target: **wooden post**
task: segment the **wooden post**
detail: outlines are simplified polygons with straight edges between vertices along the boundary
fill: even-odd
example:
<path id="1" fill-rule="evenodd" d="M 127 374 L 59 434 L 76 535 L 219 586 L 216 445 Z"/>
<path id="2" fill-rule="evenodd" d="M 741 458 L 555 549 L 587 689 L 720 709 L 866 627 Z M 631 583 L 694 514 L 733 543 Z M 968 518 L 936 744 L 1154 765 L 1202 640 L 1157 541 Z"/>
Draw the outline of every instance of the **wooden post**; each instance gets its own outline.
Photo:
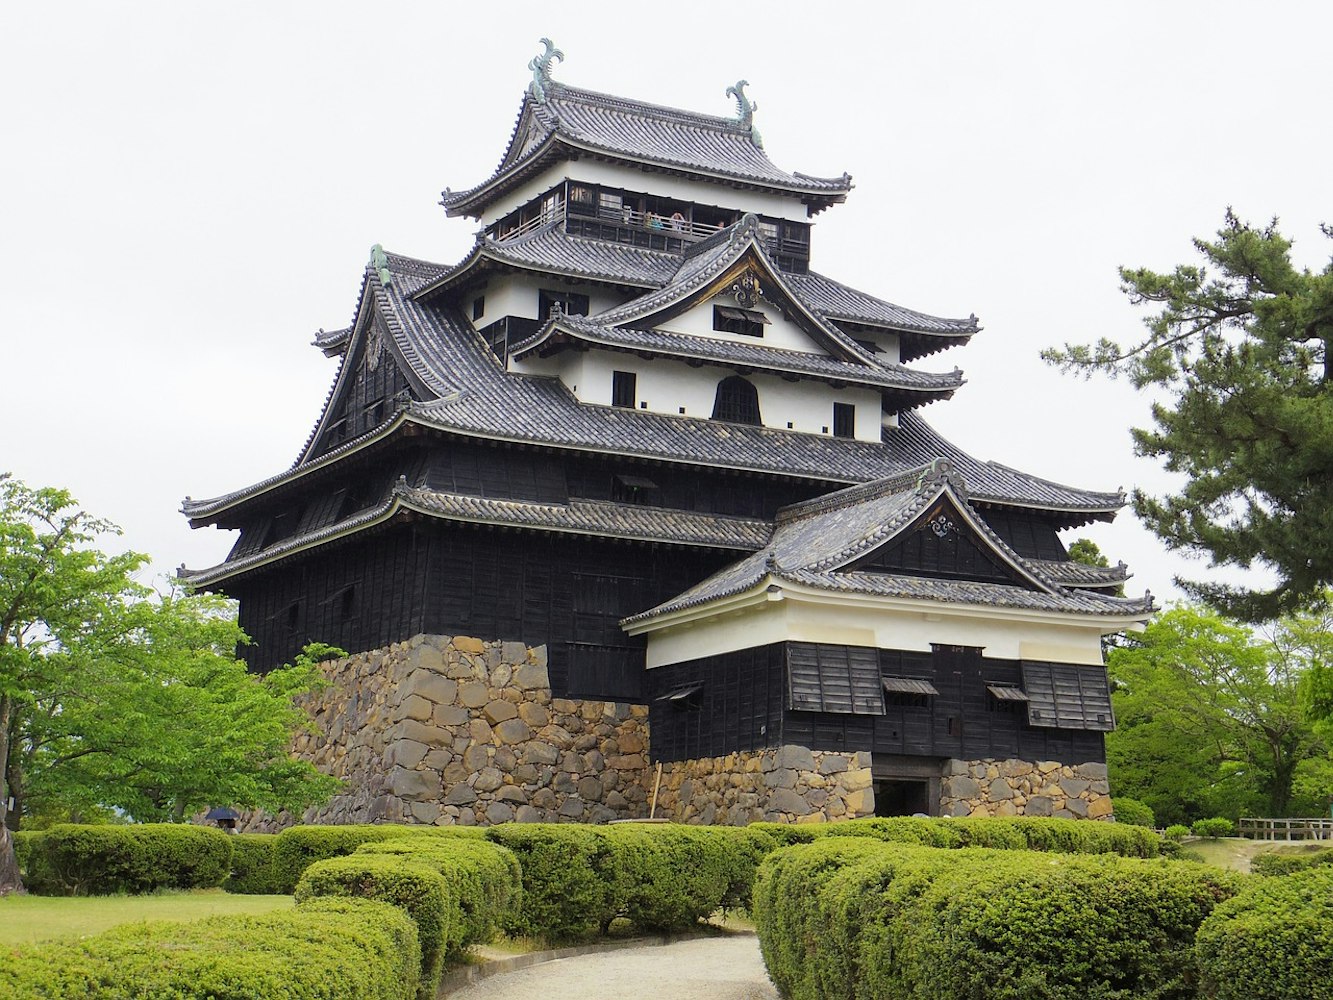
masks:
<path id="1" fill-rule="evenodd" d="M 655 815 L 655 811 L 662 771 L 662 762 L 659 761 L 656 768 L 656 773 L 654 785 L 651 798 L 650 813 L 649 819 L 653 819 Z"/>

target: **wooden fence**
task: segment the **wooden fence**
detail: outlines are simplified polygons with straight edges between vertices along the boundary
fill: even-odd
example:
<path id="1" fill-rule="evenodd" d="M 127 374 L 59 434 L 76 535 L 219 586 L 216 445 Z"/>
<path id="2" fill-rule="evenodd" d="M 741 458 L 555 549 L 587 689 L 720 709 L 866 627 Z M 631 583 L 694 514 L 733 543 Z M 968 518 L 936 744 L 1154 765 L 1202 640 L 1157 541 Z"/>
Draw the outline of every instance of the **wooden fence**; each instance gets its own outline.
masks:
<path id="1" fill-rule="evenodd" d="M 1333 840 L 1333 818 L 1321 817 L 1317 818 L 1283 818 L 1279 819 L 1259 818 L 1240 818 L 1237 831 L 1241 837 L 1264 840 L 1284 840 L 1288 841 L 1311 840 Z"/>

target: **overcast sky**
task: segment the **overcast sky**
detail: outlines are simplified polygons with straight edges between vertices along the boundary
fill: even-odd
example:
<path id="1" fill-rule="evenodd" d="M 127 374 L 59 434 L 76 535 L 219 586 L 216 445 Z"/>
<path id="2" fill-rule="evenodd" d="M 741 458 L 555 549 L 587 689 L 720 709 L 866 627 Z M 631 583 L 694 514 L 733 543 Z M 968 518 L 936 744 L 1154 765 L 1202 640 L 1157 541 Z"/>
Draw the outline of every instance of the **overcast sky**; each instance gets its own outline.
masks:
<path id="1" fill-rule="evenodd" d="M 1330 220 L 1329 50 L 1333 5 L 1282 3 L 760 3 L 267 3 L 48 3 L 12 5 L 0 19 L 3 156 L 0 165 L 0 284 L 6 311 L 0 360 L 0 467 L 35 485 L 62 485 L 125 532 L 106 546 L 150 553 L 156 573 L 220 562 L 234 538 L 210 528 L 191 532 L 177 510 L 183 496 L 214 497 L 289 468 L 315 422 L 336 367 L 308 344 L 317 330 L 348 325 L 370 245 L 449 264 L 467 253 L 476 223 L 444 217 L 439 191 L 473 186 L 491 173 L 508 140 L 542 35 L 567 54 L 552 74 L 561 82 L 718 115 L 735 111 L 725 87 L 745 77 L 769 155 L 781 168 L 824 176 L 850 172 L 856 186 L 846 203 L 816 217 L 812 250 L 815 269 L 890 301 L 943 316 L 979 315 L 985 330 L 968 346 L 921 360 L 918 368 L 963 368 L 970 382 L 951 400 L 927 407 L 925 417 L 966 450 L 1059 481 L 1099 489 L 1169 486 L 1154 462 L 1133 457 L 1128 427 L 1146 423 L 1148 401 L 1122 384 L 1074 381 L 1039 362 L 1044 345 L 1136 336 L 1142 319 L 1118 290 L 1117 265 L 1173 266 L 1193 259 L 1190 238 L 1215 232 L 1228 205 L 1255 223 L 1278 215 L 1302 262 L 1319 268 L 1329 257 L 1317 223 Z M 1213 572 L 1169 554 L 1129 514 L 1085 531 L 1135 572 L 1129 590 L 1172 597 L 1171 575 Z"/>

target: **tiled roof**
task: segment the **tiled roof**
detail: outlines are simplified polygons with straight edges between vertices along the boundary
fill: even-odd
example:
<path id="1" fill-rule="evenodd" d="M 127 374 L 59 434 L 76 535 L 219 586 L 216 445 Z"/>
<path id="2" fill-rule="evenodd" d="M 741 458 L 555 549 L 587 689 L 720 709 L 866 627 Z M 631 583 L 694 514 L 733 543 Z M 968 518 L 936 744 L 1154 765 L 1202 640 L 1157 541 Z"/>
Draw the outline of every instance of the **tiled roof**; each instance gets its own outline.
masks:
<path id="1" fill-rule="evenodd" d="M 937 458 L 947 458 L 967 480 L 971 500 L 1064 513 L 1069 526 L 1110 515 L 1124 505 L 1124 494 L 1092 492 L 1045 481 L 994 463 L 978 461 L 938 435 L 913 410 L 900 413 L 898 430 L 886 430 L 880 443 L 580 403 L 558 379 L 508 373 L 472 326 L 454 310 L 419 300 L 415 295 L 436 274 L 392 254 L 387 256 L 388 285 L 368 271 L 362 293 L 372 298 L 390 333 L 391 346 L 418 385 L 424 401 L 411 403 L 402 419 L 465 436 L 566 449 L 620 454 L 639 458 L 846 483 L 864 482 L 922 467 Z M 185 502 L 183 511 L 200 522 L 230 506 L 330 462 L 370 442 L 396 432 L 396 426 L 385 426 L 341 446 L 336 451 L 252 486 L 211 500 Z"/>
<path id="2" fill-rule="evenodd" d="M 960 370 L 947 373 L 922 372 L 899 365 L 878 367 L 841 361 L 822 355 L 741 342 L 654 330 L 607 326 L 596 320 L 575 316 L 565 316 L 546 324 L 533 336 L 511 348 L 511 355 L 518 357 L 564 338 L 612 348 L 684 359 L 693 359 L 716 365 L 793 374 L 854 385 L 901 390 L 919 395 L 918 404 L 949 396 L 965 382 Z"/>
<path id="3" fill-rule="evenodd" d="M 321 328 L 317 333 L 311 345 L 318 348 L 330 357 L 340 353 L 345 349 L 353 332 L 353 327 L 349 326 L 338 330 L 326 331 Z"/>
<path id="4" fill-rule="evenodd" d="M 413 487 L 401 481 L 385 501 L 341 521 L 300 535 L 292 535 L 258 552 L 203 570 L 182 572 L 181 579 L 204 587 L 387 521 L 403 508 L 443 520 L 494 525 L 658 543 L 735 550 L 739 552 L 753 551 L 765 545 L 773 528 L 767 520 L 608 502 L 575 499 L 563 504 L 480 497 Z"/>
<path id="5" fill-rule="evenodd" d="M 850 176 L 820 178 L 780 170 L 755 143 L 750 128 L 736 120 L 695 113 L 597 93 L 553 82 L 547 84 L 544 103 L 525 93 L 511 142 L 494 174 L 476 187 L 460 192 L 445 191 L 442 202 L 450 214 L 477 215 L 491 199 L 556 158 L 568 158 L 571 152 L 596 154 L 736 183 L 790 193 L 819 208 L 843 200 L 852 186 Z"/>
<path id="6" fill-rule="evenodd" d="M 935 462 L 926 468 L 860 485 L 783 509 L 779 514 L 772 538 L 764 549 L 733 564 L 658 607 L 625 619 L 626 625 L 648 622 L 673 612 L 698 607 L 751 590 L 766 581 L 788 580 L 821 590 L 1074 613 L 1088 613 L 1137 619 L 1152 612 L 1151 595 L 1137 600 L 1112 597 L 1062 586 L 1040 564 L 1021 558 L 1001 540 L 967 502 L 964 484 L 947 462 Z M 1027 586 L 929 578 L 899 573 L 846 569 L 916 523 L 938 498 L 947 494 L 964 521 Z"/>
<path id="7" fill-rule="evenodd" d="M 813 304 L 828 318 L 921 333 L 942 335 L 950 337 L 969 336 L 979 331 L 978 321 L 975 316 L 959 319 L 949 319 L 933 316 L 887 302 L 814 272 L 803 274 L 789 274 L 787 279 L 794 289 Z"/>
<path id="8" fill-rule="evenodd" d="M 1128 569 L 1123 562 L 1116 566 L 1101 567 L 1088 565 L 1070 560 L 1034 560 L 1029 561 L 1034 565 L 1039 567 L 1049 576 L 1065 587 L 1100 589 L 1114 588 L 1123 584 L 1129 577 Z"/>

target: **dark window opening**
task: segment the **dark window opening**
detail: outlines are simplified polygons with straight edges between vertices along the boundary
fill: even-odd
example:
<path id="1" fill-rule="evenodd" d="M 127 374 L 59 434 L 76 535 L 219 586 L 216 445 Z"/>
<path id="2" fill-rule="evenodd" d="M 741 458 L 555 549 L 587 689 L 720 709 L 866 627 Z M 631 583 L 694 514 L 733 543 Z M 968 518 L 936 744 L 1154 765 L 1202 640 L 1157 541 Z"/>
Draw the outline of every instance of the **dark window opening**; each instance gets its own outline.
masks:
<path id="1" fill-rule="evenodd" d="M 764 337 L 764 326 L 771 322 L 763 312 L 726 306 L 714 305 L 713 330 L 760 338 Z"/>
<path id="2" fill-rule="evenodd" d="M 885 817 L 896 816 L 929 815 L 931 811 L 930 792 L 930 782 L 926 780 L 885 780 L 874 783 L 875 815 Z"/>
<path id="3" fill-rule="evenodd" d="M 345 621 L 354 618 L 356 613 L 356 590 L 354 586 L 349 586 L 342 594 L 340 605 L 340 617 Z"/>
<path id="4" fill-rule="evenodd" d="M 704 686 L 703 682 L 692 682 L 673 687 L 654 700 L 657 702 L 667 704 L 676 711 L 699 711 L 702 706 L 702 691 Z"/>
<path id="5" fill-rule="evenodd" d="M 326 438 L 329 444 L 338 444 L 343 442 L 347 436 L 347 423 L 345 419 L 341 419 L 329 425 L 326 434 Z"/>
<path id="6" fill-rule="evenodd" d="M 855 406 L 851 404 L 834 402 L 833 407 L 833 436 L 844 438 L 855 438 Z"/>
<path id="7" fill-rule="evenodd" d="M 295 533 L 304 514 L 304 506 L 294 511 L 288 511 L 275 515 L 270 522 L 261 543 L 261 548 L 266 548 L 290 536 Z"/>
<path id="8" fill-rule="evenodd" d="M 617 502 L 641 504 L 652 504 L 657 502 L 659 491 L 658 483 L 644 477 L 626 474 L 618 474 L 613 477 L 612 490 L 612 499 Z"/>
<path id="9" fill-rule="evenodd" d="M 539 293 L 539 308 L 538 315 L 539 321 L 544 322 L 550 318 L 552 307 L 558 303 L 563 314 L 584 316 L 588 315 L 590 302 L 588 295 L 547 289 L 542 289 Z"/>
<path id="10" fill-rule="evenodd" d="M 285 626 L 289 635 L 294 635 L 299 631 L 300 623 L 300 613 L 301 609 L 300 602 L 295 602 L 288 606 L 285 616 Z"/>
<path id="11" fill-rule="evenodd" d="M 756 387 L 740 376 L 731 376 L 721 381 L 718 385 L 711 419 L 758 426 L 762 425 Z"/>
<path id="12" fill-rule="evenodd" d="M 635 372 L 613 371 L 611 405 L 618 407 L 634 409 L 636 405 L 637 395 L 637 378 Z"/>
<path id="13" fill-rule="evenodd" d="M 473 321 L 481 319 L 485 311 L 485 300 L 484 296 L 479 296 L 472 301 L 472 317 Z"/>

